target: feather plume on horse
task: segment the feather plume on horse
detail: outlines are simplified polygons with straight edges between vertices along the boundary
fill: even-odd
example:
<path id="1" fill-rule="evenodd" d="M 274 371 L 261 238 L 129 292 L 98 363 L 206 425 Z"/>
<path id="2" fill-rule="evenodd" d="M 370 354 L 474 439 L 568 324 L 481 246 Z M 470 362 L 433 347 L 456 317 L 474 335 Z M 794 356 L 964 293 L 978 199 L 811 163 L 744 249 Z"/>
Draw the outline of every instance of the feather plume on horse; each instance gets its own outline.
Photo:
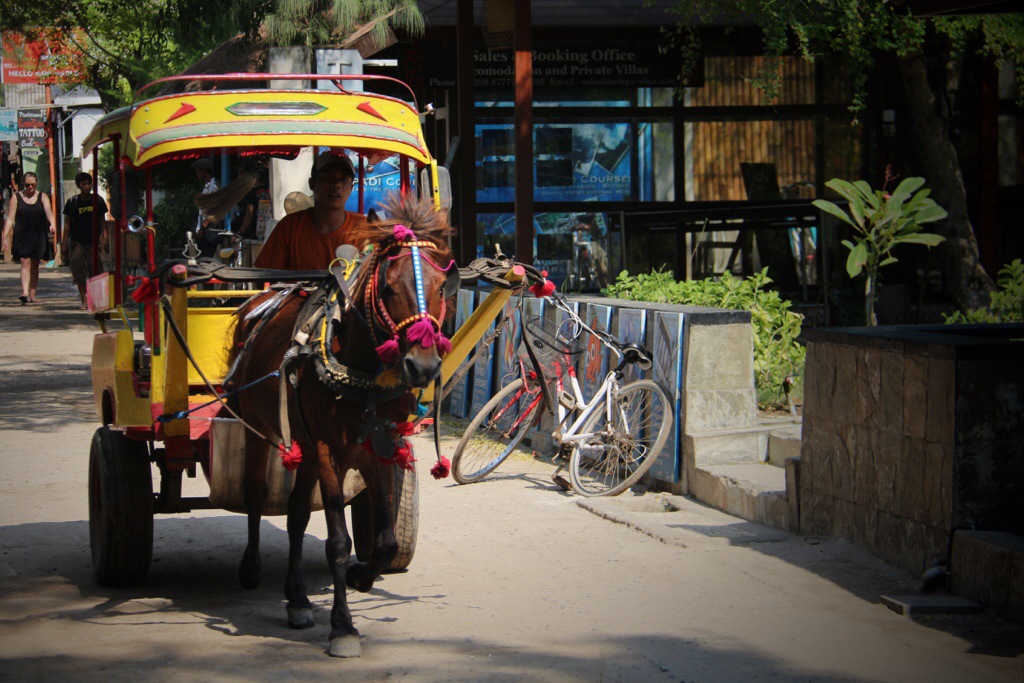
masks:
<path id="1" fill-rule="evenodd" d="M 436 212 L 428 199 L 394 195 L 384 208 L 390 219 L 367 224 L 353 239 L 363 252 L 358 272 L 342 286 L 332 277 L 312 288 L 269 291 L 239 309 L 234 339 L 237 358 L 233 381 L 241 387 L 280 368 L 281 383 L 265 382 L 236 396 L 238 412 L 251 427 L 294 456 L 297 443 L 301 456 L 288 506 L 289 562 L 285 589 L 289 624 L 296 629 L 315 625 L 302 574 L 302 544 L 314 489 L 319 482 L 328 528 L 326 552 L 334 577 L 334 604 L 331 614 L 330 655 L 346 657 L 360 655 L 360 644 L 346 600 L 346 586 L 368 592 L 381 572 L 393 566 L 400 548 L 394 532 L 403 486 L 414 485 L 411 447 L 405 439 L 409 432 L 408 417 L 416 409 L 415 391 L 433 383 L 449 344 L 439 328 L 449 308 L 445 302 L 458 290 L 458 272 L 447 242 L 452 232 L 445 214 Z M 271 453 L 265 438 L 246 432 L 245 500 L 249 518 L 249 542 L 238 571 L 242 585 L 252 589 L 260 583 L 259 526 L 266 495 L 266 469 Z M 369 548 L 368 557 L 352 558 L 352 541 L 345 523 L 344 508 L 354 494 L 349 475 L 357 474 L 366 487 L 358 496 L 369 509 L 369 538 L 356 538 L 357 544 Z"/>

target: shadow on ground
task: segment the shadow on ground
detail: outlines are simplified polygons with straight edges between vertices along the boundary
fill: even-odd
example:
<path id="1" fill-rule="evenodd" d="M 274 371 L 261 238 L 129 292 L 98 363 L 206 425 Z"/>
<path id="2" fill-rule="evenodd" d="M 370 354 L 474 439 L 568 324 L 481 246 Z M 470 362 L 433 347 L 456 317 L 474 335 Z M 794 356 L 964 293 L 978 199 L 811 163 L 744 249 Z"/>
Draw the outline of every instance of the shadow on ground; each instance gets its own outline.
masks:
<path id="1" fill-rule="evenodd" d="M 626 634 L 575 643 L 559 641 L 559 647 L 534 652 L 485 634 L 453 637 L 427 632 L 413 639 L 391 640 L 379 636 L 365 639 L 363 660 L 356 662 L 331 661 L 324 654 L 331 587 L 321 542 L 307 537 L 307 581 L 315 607 L 317 627 L 299 632 L 287 628 L 281 594 L 285 571 L 286 533 L 271 524 L 263 523 L 264 583 L 256 591 L 246 591 L 237 586 L 235 571 L 244 539 L 245 519 L 241 515 L 193 519 L 157 518 L 155 559 L 149 578 L 142 586 L 120 589 L 99 588 L 92 580 L 88 543 L 88 525 L 85 521 L 15 525 L 0 528 L 0 570 L 0 628 L 31 628 L 38 622 L 86 622 L 92 625 L 185 627 L 199 623 L 211 632 L 210 636 L 257 636 L 261 665 L 246 670 L 246 677 L 255 680 L 296 680 L 305 675 L 321 676 L 326 668 L 340 673 L 373 667 L 379 675 L 408 675 L 417 680 L 475 681 L 532 678 L 564 680 L 598 680 L 619 661 L 636 662 L 636 676 L 647 679 L 684 680 L 704 679 L 851 681 L 859 679 L 833 676 L 825 671 L 791 671 L 747 648 L 712 648 L 692 638 Z M 96 648 L 90 655 L 52 654 L 44 658 L 0 656 L 5 672 L 29 672 L 44 680 L 104 680 L 172 675 L 178 680 L 213 680 L 251 662 L 252 642 L 225 656 L 222 642 L 213 654 L 179 648 L 177 638 L 164 636 L 148 640 L 144 655 L 137 649 Z M 394 606 L 404 603 L 428 601 L 443 607 L 450 597 L 445 593 L 411 596 L 390 591 L 387 577 L 368 594 L 348 594 L 356 620 L 396 621 Z M 459 660 L 459 673 L 440 674 L 437 666 Z M 373 658 L 373 650 L 389 656 Z M 679 670 L 679 661 L 687 662 L 685 671 Z"/>

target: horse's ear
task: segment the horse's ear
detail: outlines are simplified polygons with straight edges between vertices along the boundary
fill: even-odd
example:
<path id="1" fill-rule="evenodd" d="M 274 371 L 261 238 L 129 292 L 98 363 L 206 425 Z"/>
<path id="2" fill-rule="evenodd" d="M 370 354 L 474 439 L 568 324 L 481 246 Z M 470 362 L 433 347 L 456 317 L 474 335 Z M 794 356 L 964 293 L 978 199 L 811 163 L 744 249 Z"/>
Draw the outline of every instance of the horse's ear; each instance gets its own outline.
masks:
<path id="1" fill-rule="evenodd" d="M 371 208 L 366 214 L 366 218 L 368 223 L 379 223 L 380 219 L 375 209 Z"/>
<path id="2" fill-rule="evenodd" d="M 442 290 L 444 298 L 447 299 L 456 295 L 461 285 L 461 278 L 459 270 L 453 262 L 450 267 L 450 271 L 448 274 Z"/>

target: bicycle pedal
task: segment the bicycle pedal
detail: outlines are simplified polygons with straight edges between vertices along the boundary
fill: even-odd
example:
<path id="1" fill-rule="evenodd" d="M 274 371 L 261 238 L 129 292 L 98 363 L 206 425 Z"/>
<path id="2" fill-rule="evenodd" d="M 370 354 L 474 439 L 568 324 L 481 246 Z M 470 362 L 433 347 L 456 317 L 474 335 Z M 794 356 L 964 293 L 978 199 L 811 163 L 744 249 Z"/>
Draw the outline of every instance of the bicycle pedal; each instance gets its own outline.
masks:
<path id="1" fill-rule="evenodd" d="M 575 397 L 567 391 L 562 390 L 558 397 L 559 404 L 568 410 L 575 410 L 577 406 Z"/>
<path id="2" fill-rule="evenodd" d="M 565 491 L 570 491 L 572 488 L 570 482 L 561 476 L 556 474 L 552 476 L 553 482 Z"/>

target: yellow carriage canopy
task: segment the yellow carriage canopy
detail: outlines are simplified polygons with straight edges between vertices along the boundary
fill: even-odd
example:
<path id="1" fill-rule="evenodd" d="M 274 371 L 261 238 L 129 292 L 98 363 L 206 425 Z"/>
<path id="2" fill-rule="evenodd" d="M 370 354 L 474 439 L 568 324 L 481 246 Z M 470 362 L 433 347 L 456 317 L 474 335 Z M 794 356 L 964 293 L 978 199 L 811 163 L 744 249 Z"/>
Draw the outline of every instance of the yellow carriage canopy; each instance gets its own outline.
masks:
<path id="1" fill-rule="evenodd" d="M 286 154 L 302 147 L 316 146 L 347 149 L 368 154 L 402 154 L 424 165 L 431 162 L 415 105 L 391 96 L 343 88 L 348 81 L 382 81 L 403 85 L 399 81 L 383 76 L 330 76 L 303 74 L 227 74 L 223 75 L 177 76 L 159 80 L 143 88 L 140 93 L 155 85 L 178 81 L 224 82 L 235 86 L 249 82 L 329 80 L 340 88 L 331 90 L 263 88 L 209 90 L 159 95 L 118 110 L 101 119 L 83 144 L 84 153 L 115 137 L 121 140 L 122 154 L 134 168 L 144 168 L 164 161 L 204 156 L 212 152 L 242 154 Z"/>

